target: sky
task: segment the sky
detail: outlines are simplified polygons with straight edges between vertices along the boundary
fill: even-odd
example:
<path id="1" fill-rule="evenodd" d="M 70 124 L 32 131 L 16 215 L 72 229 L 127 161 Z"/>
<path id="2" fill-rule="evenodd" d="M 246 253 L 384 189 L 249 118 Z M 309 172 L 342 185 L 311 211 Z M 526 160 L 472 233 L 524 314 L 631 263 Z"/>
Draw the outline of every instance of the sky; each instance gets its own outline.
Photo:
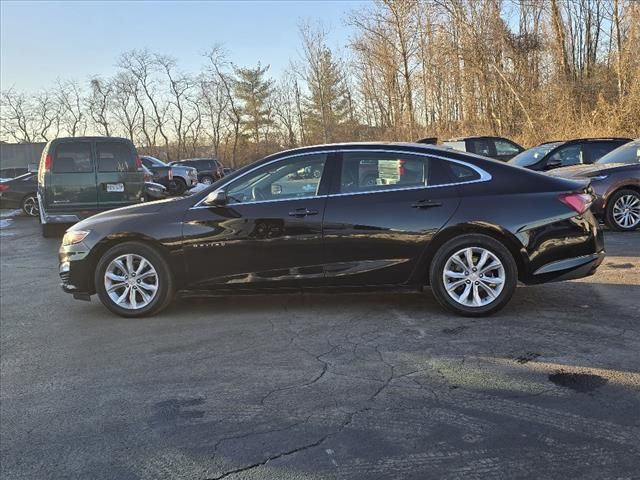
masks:
<path id="1" fill-rule="evenodd" d="M 367 6 L 367 0 L 195 1 L 90 1 L 26 1 L 0 0 L 0 86 L 2 90 L 14 87 L 20 91 L 32 92 L 52 86 L 57 78 L 87 81 L 95 75 L 106 77 L 115 72 L 115 63 L 120 54 L 131 49 L 148 48 L 154 52 L 174 56 L 183 71 L 196 72 L 205 63 L 202 53 L 215 44 L 222 43 L 232 61 L 241 66 L 252 66 L 260 62 L 271 66 L 270 73 L 277 77 L 289 64 L 290 58 L 299 59 L 299 25 L 301 21 L 320 22 L 329 32 L 329 46 L 343 50 L 350 39 L 350 29 L 346 23 L 349 13 Z"/>

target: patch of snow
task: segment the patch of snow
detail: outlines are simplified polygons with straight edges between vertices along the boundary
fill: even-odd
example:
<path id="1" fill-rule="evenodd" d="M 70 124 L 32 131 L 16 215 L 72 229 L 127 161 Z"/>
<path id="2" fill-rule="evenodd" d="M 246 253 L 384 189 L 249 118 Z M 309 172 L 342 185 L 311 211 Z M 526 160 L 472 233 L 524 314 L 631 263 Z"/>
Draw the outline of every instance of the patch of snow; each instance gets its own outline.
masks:
<path id="1" fill-rule="evenodd" d="M 204 189 L 209 187 L 209 185 L 202 183 L 197 183 L 196 185 L 187 191 L 187 193 L 188 195 L 197 193 L 203 190 Z"/>
<path id="2" fill-rule="evenodd" d="M 22 214 L 22 210 L 18 209 L 9 210 L 7 209 L 3 209 L 1 210 L 0 211 L 0 218 L 11 218 Z"/>
<path id="3" fill-rule="evenodd" d="M 0 229 L 6 228 L 10 226 L 13 222 L 13 219 L 9 218 L 2 218 L 4 219 L 0 219 Z"/>

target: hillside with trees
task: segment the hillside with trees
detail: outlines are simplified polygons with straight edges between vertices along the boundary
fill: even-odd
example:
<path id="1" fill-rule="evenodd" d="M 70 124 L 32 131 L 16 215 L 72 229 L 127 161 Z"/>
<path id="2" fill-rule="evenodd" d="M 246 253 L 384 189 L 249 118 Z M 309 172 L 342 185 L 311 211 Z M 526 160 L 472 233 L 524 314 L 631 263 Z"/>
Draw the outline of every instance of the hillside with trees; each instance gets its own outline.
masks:
<path id="1" fill-rule="evenodd" d="M 640 1 L 620 0 L 380 0 L 363 10 L 344 14 L 352 33 L 350 42 L 339 51 L 329 45 L 327 32 L 319 25 L 301 24 L 298 52 L 287 71 L 272 77 L 268 58 L 256 65 L 235 65 L 232 53 L 217 44 L 204 53 L 201 71 L 183 72 L 178 60 L 150 50 L 130 50 L 116 59 L 116 70 L 110 78 L 62 79 L 39 93 L 29 94 L 15 86 L 2 91 L 0 139 L 9 142 L 39 142 L 57 137 L 92 134 L 130 137 L 140 150 L 166 160 L 213 154 L 229 166 L 240 166 L 277 150 L 315 143 L 376 140 L 407 141 L 429 136 L 446 137 L 473 134 L 493 134 L 510 137 L 528 146 L 547 140 L 586 136 L 640 136 Z"/>

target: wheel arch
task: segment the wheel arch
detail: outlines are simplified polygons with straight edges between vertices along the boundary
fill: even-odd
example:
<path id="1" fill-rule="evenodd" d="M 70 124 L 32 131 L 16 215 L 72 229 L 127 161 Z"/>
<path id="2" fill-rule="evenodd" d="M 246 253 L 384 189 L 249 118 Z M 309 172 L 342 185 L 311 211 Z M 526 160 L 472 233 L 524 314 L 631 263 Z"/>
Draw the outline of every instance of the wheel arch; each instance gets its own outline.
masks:
<path id="1" fill-rule="evenodd" d="M 432 261 L 436 253 L 445 243 L 454 238 L 464 234 L 483 234 L 493 238 L 501 242 L 510 252 L 515 260 L 518 272 L 518 279 L 526 278 L 526 260 L 527 256 L 524 248 L 515 235 L 500 226 L 488 224 L 483 222 L 482 224 L 474 223 L 467 223 L 455 225 L 446 228 L 438 232 L 429 243 L 426 248 L 414 273 L 414 277 L 417 283 L 429 283 L 429 273 Z"/>
<path id="2" fill-rule="evenodd" d="M 128 232 L 108 236 L 99 241 L 91 250 L 88 260 L 88 267 L 90 272 L 95 272 L 99 261 L 106 252 L 113 247 L 123 243 L 135 241 L 146 245 L 152 248 L 159 253 L 169 266 L 170 272 L 175 282 L 179 283 L 182 278 L 182 272 L 176 269 L 177 263 L 168 248 L 160 242 L 153 238 L 143 234 L 135 232 Z M 93 292 L 97 291 L 94 282 L 93 275 L 89 275 L 89 281 Z"/>

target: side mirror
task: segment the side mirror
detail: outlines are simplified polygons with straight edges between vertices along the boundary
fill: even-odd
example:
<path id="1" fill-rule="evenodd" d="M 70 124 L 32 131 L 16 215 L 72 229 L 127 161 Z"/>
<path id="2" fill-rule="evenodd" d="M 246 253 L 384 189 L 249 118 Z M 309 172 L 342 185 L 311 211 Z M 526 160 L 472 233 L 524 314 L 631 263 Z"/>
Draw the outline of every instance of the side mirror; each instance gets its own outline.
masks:
<path id="1" fill-rule="evenodd" d="M 546 170 L 548 170 L 560 167 L 562 164 L 560 159 L 550 159 L 546 162 L 545 169 Z"/>
<path id="2" fill-rule="evenodd" d="M 209 193 L 205 200 L 204 204 L 211 206 L 221 206 L 227 204 L 227 196 L 225 192 L 221 190 L 220 190 Z"/>

